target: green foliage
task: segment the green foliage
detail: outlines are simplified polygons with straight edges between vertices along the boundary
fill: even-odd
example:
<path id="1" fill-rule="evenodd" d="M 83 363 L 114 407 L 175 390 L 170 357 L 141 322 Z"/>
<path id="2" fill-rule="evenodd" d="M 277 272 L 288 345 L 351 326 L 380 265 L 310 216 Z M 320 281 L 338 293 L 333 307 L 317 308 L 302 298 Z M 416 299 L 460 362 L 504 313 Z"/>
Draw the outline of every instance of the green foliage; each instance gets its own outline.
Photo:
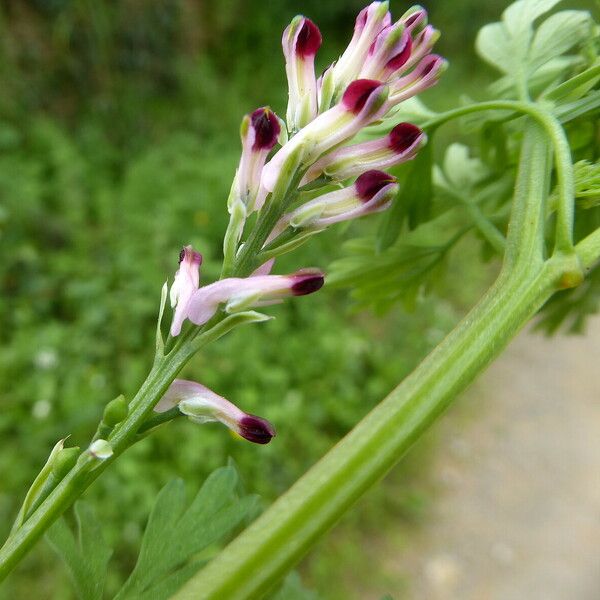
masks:
<path id="1" fill-rule="evenodd" d="M 432 184 L 431 180 L 432 164 L 432 157 L 431 146 L 427 145 L 419 153 L 415 159 L 397 169 L 400 189 L 392 207 L 382 220 L 382 224 L 378 237 L 378 245 L 380 250 L 385 250 L 397 240 L 405 220 L 411 230 L 419 224 L 426 221 L 430 217 L 432 196 Z"/>
<path id="2" fill-rule="evenodd" d="M 593 208 L 600 205 L 600 163 L 593 164 L 588 161 L 583 160 L 574 164 L 575 188 L 575 195 L 578 200 L 581 207 L 585 209 Z"/>
<path id="3" fill-rule="evenodd" d="M 408 307 L 420 293 L 432 290 L 432 283 L 439 282 L 452 250 L 467 232 L 473 231 L 480 242 L 483 259 L 503 255 L 508 211 L 515 182 L 515 172 L 522 135 L 523 120 L 502 111 L 475 112 L 462 119 L 462 137 L 468 144 L 449 143 L 441 150 L 439 126 L 445 122 L 445 114 L 432 111 L 420 102 L 399 106 L 393 120 L 411 120 L 423 126 L 437 152 L 421 152 L 416 159 L 397 168 L 401 189 L 393 207 L 383 218 L 379 235 L 350 242 L 345 247 L 346 257 L 333 263 L 331 282 L 348 289 L 359 304 L 388 309 L 400 300 Z M 567 10 L 542 18 L 558 4 L 558 0 L 519 0 L 505 9 L 501 21 L 484 26 L 477 37 L 476 48 L 481 57 L 504 74 L 488 88 L 488 98 L 527 98 L 530 93 L 545 98 L 545 106 L 567 125 L 567 132 L 576 164 L 574 168 L 576 195 L 579 199 L 575 216 L 577 241 L 591 232 L 597 220 L 597 188 L 596 176 L 598 167 L 597 114 L 600 104 L 598 51 L 600 47 L 600 29 L 588 12 Z M 593 311 L 595 286 L 584 292 L 569 294 L 570 302 L 562 305 L 566 313 L 581 307 L 580 320 Z M 556 191 L 550 198 L 550 214 L 556 209 L 558 196 Z M 553 242 L 548 238 L 549 252 Z M 579 53 L 565 55 L 575 49 Z"/>
<path id="4" fill-rule="evenodd" d="M 133 598 L 151 598 L 156 600 L 169 598 L 204 562 L 197 560 L 187 564 L 192 557 L 224 537 L 256 512 L 257 496 L 238 497 L 239 479 L 234 468 L 230 466 L 216 470 L 209 476 L 190 505 L 186 509 L 184 482 L 180 480 L 172 481 L 161 490 L 150 515 L 142 541 L 139 556 L 133 571 L 116 597 L 120 599 Z"/>
<path id="5" fill-rule="evenodd" d="M 174 273 L 179 246 L 191 242 L 204 252 L 203 281 L 210 281 L 218 275 L 227 193 L 239 153 L 237 134 L 240 116 L 261 103 L 285 104 L 279 42 L 282 25 L 300 9 L 337 37 L 322 65 L 335 57 L 362 2 L 335 3 L 286 1 L 259 12 L 242 0 L 200 6 L 197 2 L 97 3 L 29 1 L 21 9 L 2 7 L 0 61 L 0 347 L 0 430 L 5 450 L 1 452 L 0 528 L 3 534 L 55 441 L 70 432 L 76 444 L 88 440 L 107 400 L 123 393 L 130 398 L 151 363 L 160 284 Z M 398 172 L 405 179 L 398 205 L 383 218 L 387 231 L 381 254 L 367 222 L 328 233 L 281 263 L 281 271 L 312 265 L 326 267 L 341 256 L 340 242 L 358 234 L 360 239 L 345 246 L 350 255 L 333 266 L 330 281 L 352 286 L 359 302 L 385 308 L 400 300 L 415 313 L 398 311 L 382 320 L 350 312 L 344 295 L 331 292 L 269 310 L 277 319 L 266 326 L 237 331 L 203 353 L 184 371 L 251 411 L 269 417 L 280 433 L 269 447 L 257 449 L 224 434 L 221 428 L 178 422 L 163 428 L 122 457 L 90 493 L 116 557 L 105 587 L 113 595 L 132 568 L 144 522 L 160 488 L 175 475 L 197 484 L 232 454 L 248 482 L 270 502 L 342 436 L 444 335 L 473 295 L 463 295 L 482 267 L 470 232 L 476 232 L 482 254 L 489 258 L 493 247 L 466 204 L 434 182 L 433 194 L 424 193 L 432 176 L 426 168 L 407 174 L 429 158 L 424 154 Z M 450 136 L 470 144 L 467 161 L 478 161 L 489 175 L 466 180 L 474 204 L 501 234 L 521 125 L 501 114 L 478 117 Z M 596 63 L 595 33 L 583 42 L 582 54 L 552 59 L 571 78 L 561 84 L 555 75 L 544 93 L 568 127 L 576 160 L 597 164 L 593 118 L 600 106 L 597 78 L 577 79 Z M 477 28 L 471 1 L 458 1 L 448 10 L 432 6 L 431 21 L 444 30 L 440 52 L 450 58 L 456 90 L 476 89 L 482 76 L 465 53 L 465 28 Z M 60 572 L 42 547 L 0 593 L 11 599 L 61 594 Z M 597 306 L 597 270 L 584 286 L 556 297 L 545 310 L 566 302 L 559 312 L 578 323 Z M 423 124 L 439 113 L 407 102 L 397 116 Z M 420 293 L 439 287 L 443 269 L 455 260 L 449 277 L 458 283 L 443 290 L 449 301 Z M 598 207 L 590 207 L 576 223 L 579 240 L 598 217 Z M 477 18 L 496 13 L 497 4 L 477 4 Z M 460 251 L 449 253 L 448 243 L 464 229 Z M 438 155 L 430 157 L 447 179 L 448 171 Z M 453 90 L 446 82 L 440 88 L 444 105 Z M 540 66 L 530 78 L 550 79 Z M 443 147 L 443 130 L 429 138 Z M 503 94 L 514 94 L 512 80 Z M 399 502 L 409 494 L 395 491 Z"/>
<path id="6" fill-rule="evenodd" d="M 306 589 L 302 583 L 299 575 L 295 572 L 291 572 L 286 578 L 277 593 L 271 597 L 271 600 L 319 600 L 319 595 L 314 591 Z"/>
<path id="7" fill-rule="evenodd" d="M 115 597 L 119 599 L 148 598 L 155 600 L 166 600 L 207 561 L 197 557 L 204 550 L 222 541 L 233 530 L 257 513 L 257 496 L 243 494 L 239 478 L 233 465 L 216 470 L 208 477 L 191 503 L 187 506 L 184 483 L 181 479 L 171 481 L 159 492 L 148 520 L 137 561 L 129 577 Z M 64 518 L 59 519 L 47 532 L 47 539 L 66 565 L 79 598 L 83 600 L 100 600 L 103 596 L 108 562 L 112 553 L 103 538 L 100 523 L 88 503 L 79 502 L 75 505 L 76 529 L 75 535 Z"/>
<path id="8" fill-rule="evenodd" d="M 519 0 L 509 6 L 502 15 L 502 21 L 486 25 L 479 32 L 476 42 L 476 49 L 482 58 L 505 75 L 493 85 L 492 95 L 501 95 L 507 97 L 521 96 L 530 89 L 537 91 L 546 87 L 569 68 L 580 62 L 576 57 L 564 57 L 563 54 L 588 40 L 592 31 L 592 23 L 589 13 L 582 11 L 562 11 L 547 18 L 536 29 L 535 24 L 539 18 L 547 13 L 558 4 L 560 0 Z"/>
<path id="9" fill-rule="evenodd" d="M 64 562 L 67 567 L 79 600 L 102 600 L 107 572 L 107 565 L 112 553 L 103 538 L 100 524 L 91 506 L 81 501 L 75 505 L 76 533 L 75 535 L 62 516 L 47 532 L 46 537 L 50 544 Z"/>

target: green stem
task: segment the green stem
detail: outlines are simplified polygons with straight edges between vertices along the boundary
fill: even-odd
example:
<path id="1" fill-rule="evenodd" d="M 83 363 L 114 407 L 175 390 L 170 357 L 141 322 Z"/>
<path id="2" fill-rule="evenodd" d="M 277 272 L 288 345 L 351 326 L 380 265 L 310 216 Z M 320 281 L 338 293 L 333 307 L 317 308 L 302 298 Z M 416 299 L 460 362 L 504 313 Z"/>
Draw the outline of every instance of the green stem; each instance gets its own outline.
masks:
<path id="1" fill-rule="evenodd" d="M 520 265 L 528 265 L 530 261 L 535 260 L 541 261 L 544 257 L 544 229 L 545 207 L 549 184 L 550 172 L 550 145 L 544 133 L 536 123 L 530 121 L 525 127 L 515 188 L 511 218 L 508 230 L 505 258 L 505 267 L 510 268 Z M 531 202 L 532 198 L 540 199 L 536 202 Z"/>
<path id="2" fill-rule="evenodd" d="M 492 221 L 487 218 L 476 204 L 461 194 L 453 190 L 449 193 L 460 202 L 469 216 L 474 225 L 498 254 L 502 256 L 505 250 L 506 242 L 505 238 Z"/>
<path id="3" fill-rule="evenodd" d="M 259 266 L 256 262 L 256 258 L 276 224 L 292 201 L 297 191 L 298 186 L 306 170 L 300 168 L 300 162 L 304 148 L 301 146 L 291 154 L 283 164 L 277 184 L 250 235 L 239 252 L 232 272 L 233 276 L 243 277 L 248 275 Z"/>
<path id="4" fill-rule="evenodd" d="M 176 599 L 246 599 L 259 597 L 275 584 L 339 518 L 355 501 L 390 469 L 410 446 L 450 403 L 500 352 L 554 291 L 561 265 L 550 263 L 541 273 L 529 270 L 519 277 L 493 286 L 479 304 L 412 374 L 287 492 L 176 595 Z"/>
<path id="5" fill-rule="evenodd" d="M 583 269 L 589 270 L 593 268 L 600 258 L 600 229 L 597 229 L 577 244 L 575 248 Z"/>
<path id="6" fill-rule="evenodd" d="M 109 439 L 114 454 L 108 459 L 100 462 L 94 461 L 87 452 L 83 454 L 78 462 L 23 525 L 11 534 L 0 551 L 0 582 L 4 579 L 19 561 L 48 528 L 118 456 L 137 440 L 138 432 L 156 404 L 195 349 L 191 341 L 180 346 L 166 358 L 156 362 L 131 403 L 131 411 L 125 420 L 115 427 Z M 208 342 L 214 340 L 214 331 L 207 331 L 201 337 Z"/>
<path id="7" fill-rule="evenodd" d="M 434 129 L 446 122 L 472 113 L 491 110 L 507 110 L 528 115 L 538 122 L 550 139 L 554 152 L 559 200 L 557 210 L 557 215 L 555 251 L 564 254 L 574 254 L 572 233 L 574 216 L 574 180 L 570 148 L 564 131 L 557 119 L 546 109 L 531 103 L 506 100 L 499 100 L 480 103 L 459 108 L 438 114 L 423 125 L 425 129 Z"/>

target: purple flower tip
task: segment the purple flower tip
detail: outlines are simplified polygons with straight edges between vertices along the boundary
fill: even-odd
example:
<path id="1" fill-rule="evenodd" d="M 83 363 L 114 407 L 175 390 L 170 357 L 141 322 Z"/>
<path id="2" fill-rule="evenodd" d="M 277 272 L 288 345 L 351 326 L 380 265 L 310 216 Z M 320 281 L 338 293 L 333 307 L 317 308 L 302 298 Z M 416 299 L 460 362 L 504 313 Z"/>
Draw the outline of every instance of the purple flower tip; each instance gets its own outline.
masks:
<path id="1" fill-rule="evenodd" d="M 324 274 L 318 270 L 307 269 L 298 272 L 293 276 L 295 281 L 291 287 L 291 291 L 293 295 L 298 296 L 307 295 L 317 291 L 324 285 Z"/>
<path id="2" fill-rule="evenodd" d="M 322 41 L 322 37 L 319 29 L 315 23 L 308 18 L 304 18 L 304 20 L 298 35 L 295 48 L 298 55 L 303 58 L 309 56 L 314 56 L 320 48 Z"/>
<path id="3" fill-rule="evenodd" d="M 407 122 L 402 122 L 395 126 L 389 134 L 389 145 L 394 151 L 400 154 L 407 150 L 423 135 L 423 131 L 419 127 Z"/>
<path id="4" fill-rule="evenodd" d="M 276 434 L 275 430 L 271 424 L 266 419 L 253 415 L 247 414 L 240 420 L 238 433 L 248 441 L 259 444 L 268 444 Z"/>
<path id="5" fill-rule="evenodd" d="M 342 102 L 347 109 L 356 114 L 358 114 L 364 106 L 372 93 L 379 88 L 382 84 L 380 81 L 367 79 L 358 79 L 349 84 L 344 93 L 342 98 Z"/>
<path id="6" fill-rule="evenodd" d="M 255 139 L 252 150 L 269 150 L 273 148 L 277 141 L 281 129 L 279 121 L 275 113 L 268 107 L 263 107 L 254 111 L 251 116 L 251 122 L 255 132 Z"/>
<path id="7" fill-rule="evenodd" d="M 397 181 L 395 177 L 385 172 L 377 170 L 371 170 L 364 173 L 358 177 L 355 183 L 357 194 L 362 201 L 367 202 L 373 198 L 382 188 Z"/>
<path id="8" fill-rule="evenodd" d="M 387 62 L 386 67 L 394 71 L 400 69 L 407 62 L 411 55 L 412 49 L 412 41 L 410 35 L 404 35 L 404 45 L 400 51 Z"/>
<path id="9" fill-rule="evenodd" d="M 186 246 L 182 248 L 179 254 L 179 264 L 180 264 L 187 259 L 191 264 L 195 264 L 199 267 L 202 263 L 202 255 L 192 249 L 192 246 Z"/>

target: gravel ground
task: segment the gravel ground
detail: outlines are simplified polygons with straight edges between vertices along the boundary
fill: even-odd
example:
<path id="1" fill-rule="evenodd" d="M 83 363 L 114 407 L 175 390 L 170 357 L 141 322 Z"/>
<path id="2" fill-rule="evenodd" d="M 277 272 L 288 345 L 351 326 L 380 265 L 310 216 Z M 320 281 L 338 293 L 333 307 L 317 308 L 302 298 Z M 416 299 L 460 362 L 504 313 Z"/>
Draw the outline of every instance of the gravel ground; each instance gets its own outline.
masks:
<path id="1" fill-rule="evenodd" d="M 387 573 L 394 572 L 404 581 L 409 580 L 409 592 L 393 596 L 413 600 L 600 600 L 600 317 L 590 322 L 586 337 L 562 336 L 551 339 L 527 332 L 520 335 L 462 400 L 462 409 L 443 420 L 441 438 L 433 471 L 438 490 L 431 515 L 418 537 L 406 550 L 385 558 Z M 473 414 L 472 418 L 461 418 L 460 413 Z"/>

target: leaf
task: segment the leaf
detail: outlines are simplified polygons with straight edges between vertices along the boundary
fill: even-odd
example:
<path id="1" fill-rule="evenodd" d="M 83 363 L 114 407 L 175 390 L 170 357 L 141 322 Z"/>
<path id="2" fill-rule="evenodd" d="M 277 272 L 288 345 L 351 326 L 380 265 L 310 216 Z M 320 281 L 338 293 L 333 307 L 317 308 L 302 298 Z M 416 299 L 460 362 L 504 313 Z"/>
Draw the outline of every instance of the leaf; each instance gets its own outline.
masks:
<path id="1" fill-rule="evenodd" d="M 567 67 L 579 61 L 578 57 L 563 56 L 565 53 L 575 46 L 583 43 L 590 38 L 592 23 L 589 13 L 583 11 L 567 10 L 554 14 L 545 20 L 534 30 L 535 21 L 558 4 L 558 0 L 517 0 L 504 11 L 501 21 L 484 26 L 479 32 L 476 41 L 476 49 L 481 58 L 500 71 L 504 76 L 491 87 L 490 94 L 496 97 L 515 97 L 518 89 L 536 95 L 553 83 L 558 76 L 562 76 Z"/>
<path id="2" fill-rule="evenodd" d="M 46 539 L 67 566 L 78 597 L 82 600 L 98 600 L 102 598 L 107 572 L 107 567 L 112 551 L 106 544 L 103 538 L 101 528 L 90 505 L 79 500 L 74 507 L 77 525 L 77 538 L 73 533 L 63 517 L 53 524 L 46 534 Z"/>
<path id="3" fill-rule="evenodd" d="M 58 441 L 53 448 L 46 462 L 36 477 L 28 491 L 13 526 L 13 531 L 22 525 L 35 501 L 39 498 L 51 476 L 53 467 L 59 454 L 63 448 L 66 438 Z"/>
<path id="4" fill-rule="evenodd" d="M 473 158 L 469 156 L 469 148 L 463 144 L 453 143 L 446 150 L 443 166 L 446 179 L 454 188 L 462 192 L 472 189 L 479 182 L 490 174 L 484 164 L 477 158 Z"/>
<path id="5" fill-rule="evenodd" d="M 559 106 L 556 110 L 556 115 L 563 124 L 571 121 L 583 115 L 588 115 L 599 111 L 600 107 L 600 90 L 595 90 L 582 98 Z"/>
<path id="6" fill-rule="evenodd" d="M 374 305 L 386 310 L 392 303 L 402 300 L 410 306 L 421 286 L 429 282 L 434 269 L 440 264 L 447 252 L 470 226 L 465 227 L 462 208 L 450 209 L 432 220 L 422 224 L 414 230 L 405 234 L 397 243 L 382 252 L 376 252 L 376 240 L 369 238 L 354 240 L 344 246 L 349 255 L 332 263 L 329 268 L 328 285 L 333 286 L 352 288 L 352 295 L 361 306 Z"/>
<path id="7" fill-rule="evenodd" d="M 378 249 L 382 251 L 391 246 L 399 236 L 404 220 L 408 220 L 409 228 L 414 228 L 429 217 L 432 198 L 432 160 L 431 141 L 423 148 L 414 160 L 402 166 L 399 176 L 400 188 L 390 210 L 388 210 L 381 225 L 378 237 Z"/>
<path id="8" fill-rule="evenodd" d="M 575 185 L 575 196 L 579 202 L 577 203 L 581 208 L 588 209 L 600 206 L 600 163 L 593 163 L 584 160 L 578 162 L 573 165 Z M 550 197 L 550 202 L 556 201 L 558 197 L 558 192 L 555 188 Z"/>
<path id="9" fill-rule="evenodd" d="M 139 596 L 139 600 L 165 600 L 172 597 L 196 572 L 206 565 L 207 561 L 202 560 L 191 562 L 166 577 L 154 585 Z"/>
<path id="10" fill-rule="evenodd" d="M 512 40 L 503 23 L 497 22 L 486 25 L 480 29 L 476 38 L 475 46 L 478 53 L 484 60 L 502 72 L 507 74 L 511 72 L 513 68 Z"/>
<path id="11" fill-rule="evenodd" d="M 301 579 L 298 573 L 294 571 L 288 574 L 278 591 L 272 596 L 271 600 L 318 600 L 319 596 L 317 593 L 304 587 Z"/>
<path id="12" fill-rule="evenodd" d="M 561 56 L 550 60 L 540 67 L 528 79 L 528 88 L 532 94 L 537 95 L 563 77 L 565 73 L 577 63 L 578 58 L 569 56 Z M 502 77 L 489 86 L 489 92 L 491 96 L 498 97 L 514 97 L 515 83 L 513 75 Z"/>
<path id="13" fill-rule="evenodd" d="M 533 24 L 536 19 L 554 8 L 562 0 L 518 0 L 507 7 L 502 15 L 502 21 L 505 25 L 511 36 L 515 41 L 516 48 L 528 49 L 531 37 Z"/>
<path id="14" fill-rule="evenodd" d="M 549 60 L 561 55 L 584 41 L 590 33 L 591 21 L 589 13 L 583 11 L 565 10 L 551 16 L 541 23 L 534 36 L 529 54 L 529 69 L 533 72 Z"/>
<path id="15" fill-rule="evenodd" d="M 137 562 L 130 576 L 116 597 L 120 599 L 142 598 L 166 599 L 202 565 L 197 561 L 187 564 L 193 556 L 221 539 L 245 520 L 247 516 L 254 513 L 257 501 L 256 496 L 246 496 L 240 499 L 237 493 L 239 481 L 236 471 L 231 465 L 214 471 L 207 479 L 190 505 L 186 508 L 184 485 L 180 479 L 166 485 L 159 494 L 148 521 Z"/>

